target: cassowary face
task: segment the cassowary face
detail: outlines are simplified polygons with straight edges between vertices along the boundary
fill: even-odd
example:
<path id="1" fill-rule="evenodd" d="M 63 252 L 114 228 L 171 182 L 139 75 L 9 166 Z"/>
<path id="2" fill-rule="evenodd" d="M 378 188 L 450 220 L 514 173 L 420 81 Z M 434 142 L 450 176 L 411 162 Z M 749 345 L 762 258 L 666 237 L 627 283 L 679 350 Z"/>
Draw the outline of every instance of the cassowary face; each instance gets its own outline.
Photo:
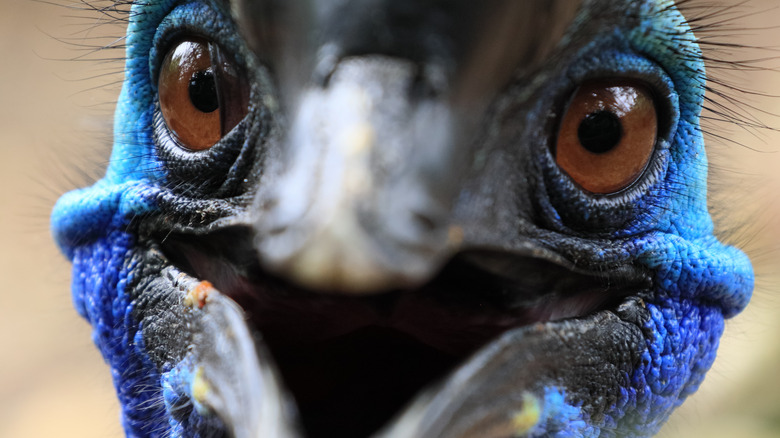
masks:
<path id="1" fill-rule="evenodd" d="M 706 162 L 699 122 L 705 84 L 702 56 L 691 29 L 673 3 L 665 0 L 415 1 L 150 0 L 134 2 L 129 14 L 126 75 L 115 118 L 115 146 L 106 177 L 92 187 L 66 194 L 55 207 L 52 224 L 59 244 L 74 263 L 73 293 L 77 309 L 94 325 L 96 342 L 112 368 L 128 435 L 271 437 L 282 436 L 504 437 L 509 436 L 642 436 L 654 434 L 672 410 L 697 388 L 714 357 L 724 320 L 745 307 L 752 289 L 752 272 L 746 256 L 715 239 L 706 205 Z"/>

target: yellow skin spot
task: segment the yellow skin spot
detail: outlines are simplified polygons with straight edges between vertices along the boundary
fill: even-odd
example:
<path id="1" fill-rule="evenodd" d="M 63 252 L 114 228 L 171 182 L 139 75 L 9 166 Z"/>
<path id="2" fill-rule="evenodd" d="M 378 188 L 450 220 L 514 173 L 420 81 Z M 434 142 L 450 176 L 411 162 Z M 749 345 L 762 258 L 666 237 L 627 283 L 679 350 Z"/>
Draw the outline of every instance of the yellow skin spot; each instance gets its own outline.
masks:
<path id="1" fill-rule="evenodd" d="M 463 241 L 464 236 L 464 232 L 462 228 L 458 226 L 449 226 L 448 232 L 448 236 L 447 240 L 449 245 L 453 247 L 457 247 L 461 245 Z"/>
<path id="2" fill-rule="evenodd" d="M 202 367 L 198 367 L 191 385 L 192 397 L 200 403 L 204 402 L 207 396 L 210 391 L 210 386 L 204 375 Z"/>
<path id="3" fill-rule="evenodd" d="M 207 281 L 200 281 L 197 285 L 190 289 L 184 299 L 184 305 L 190 307 L 196 307 L 201 310 L 206 304 L 210 291 L 213 290 L 213 285 Z"/>
<path id="4" fill-rule="evenodd" d="M 522 409 L 513 416 L 512 421 L 515 436 L 523 436 L 539 423 L 541 415 L 541 409 L 539 399 L 531 393 L 523 393 L 523 404 Z"/>
<path id="5" fill-rule="evenodd" d="M 342 143 L 342 147 L 345 154 L 352 157 L 357 157 L 362 156 L 368 153 L 374 145 L 376 135 L 373 126 L 368 123 L 357 123 L 344 133 L 344 138 Z"/>

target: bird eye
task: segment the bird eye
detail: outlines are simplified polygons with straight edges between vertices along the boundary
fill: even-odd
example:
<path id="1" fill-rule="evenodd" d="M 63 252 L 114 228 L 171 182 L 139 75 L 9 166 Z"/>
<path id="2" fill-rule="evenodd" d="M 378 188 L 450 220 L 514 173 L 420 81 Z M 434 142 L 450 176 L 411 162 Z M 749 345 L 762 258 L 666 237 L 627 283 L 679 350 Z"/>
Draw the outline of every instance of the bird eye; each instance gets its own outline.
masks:
<path id="1" fill-rule="evenodd" d="M 631 80 L 600 80 L 586 83 L 580 86 L 569 103 L 561 123 L 555 150 L 556 163 L 582 188 L 593 193 L 606 194 L 617 192 L 629 186 L 639 178 L 650 160 L 655 146 L 658 127 L 657 114 L 652 94 L 646 86 Z"/>
<path id="2" fill-rule="evenodd" d="M 234 128 L 248 114 L 249 87 L 246 78 L 233 61 L 224 54 L 218 45 L 201 39 L 189 39 L 180 42 L 167 53 L 162 64 L 158 80 L 158 92 L 161 112 L 167 126 L 181 145 L 190 150 L 197 151 L 209 149 Z"/>

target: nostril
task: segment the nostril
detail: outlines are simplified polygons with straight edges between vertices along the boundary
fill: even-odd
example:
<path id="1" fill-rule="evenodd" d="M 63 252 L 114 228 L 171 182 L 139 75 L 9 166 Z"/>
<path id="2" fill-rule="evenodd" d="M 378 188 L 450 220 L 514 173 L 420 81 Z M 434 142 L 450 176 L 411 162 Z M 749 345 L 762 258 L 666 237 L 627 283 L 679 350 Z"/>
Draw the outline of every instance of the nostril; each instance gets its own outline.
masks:
<path id="1" fill-rule="evenodd" d="M 264 230 L 265 233 L 269 236 L 278 236 L 283 234 L 289 229 L 285 226 L 275 226 L 277 227 L 272 227 Z"/>
<path id="2" fill-rule="evenodd" d="M 432 232 L 438 228 L 438 222 L 430 216 L 422 213 L 415 212 L 411 214 L 416 225 L 417 225 L 425 232 Z"/>
<path id="3" fill-rule="evenodd" d="M 415 100 L 435 99 L 447 89 L 447 78 L 445 74 L 441 69 L 431 65 L 421 66 L 418 65 L 414 75 L 411 79 L 408 92 L 410 97 Z"/>
<path id="4" fill-rule="evenodd" d="M 260 206 L 260 210 L 265 211 L 270 211 L 276 208 L 279 204 L 279 198 L 275 197 L 263 201 Z"/>

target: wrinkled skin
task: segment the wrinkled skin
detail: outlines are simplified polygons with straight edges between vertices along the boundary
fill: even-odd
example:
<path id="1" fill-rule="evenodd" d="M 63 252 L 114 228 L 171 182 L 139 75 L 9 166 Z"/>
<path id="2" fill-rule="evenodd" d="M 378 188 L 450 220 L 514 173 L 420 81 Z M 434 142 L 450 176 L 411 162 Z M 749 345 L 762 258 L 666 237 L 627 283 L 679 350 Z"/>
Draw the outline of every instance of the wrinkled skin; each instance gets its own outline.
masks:
<path id="1" fill-rule="evenodd" d="M 717 241 L 706 205 L 706 158 L 699 122 L 705 82 L 702 54 L 680 11 L 669 1 L 586 0 L 579 2 L 409 2 L 359 2 L 339 10 L 338 2 L 273 1 L 151 0 L 133 5 L 128 24 L 126 78 L 116 111 L 113 155 L 104 178 L 93 186 L 63 195 L 51 215 L 54 237 L 72 263 L 75 308 L 94 326 L 94 340 L 111 367 L 128 436 L 391 436 L 395 437 L 540 436 L 650 436 L 699 385 L 715 356 L 725 320 L 745 308 L 754 285 L 747 256 Z M 658 135 L 650 162 L 636 182 L 612 195 L 597 195 L 584 190 L 556 165 L 554 150 L 558 125 L 572 93 L 585 81 L 602 78 L 632 78 L 651 88 L 658 116 Z M 240 66 L 251 89 L 248 115 L 212 148 L 196 154 L 177 145 L 160 113 L 157 80 L 162 60 L 173 42 L 188 32 L 214 42 Z M 367 137 L 339 136 L 359 125 Z M 408 91 L 409 81 L 420 81 L 425 87 Z M 356 94 L 371 104 L 354 104 Z"/>

